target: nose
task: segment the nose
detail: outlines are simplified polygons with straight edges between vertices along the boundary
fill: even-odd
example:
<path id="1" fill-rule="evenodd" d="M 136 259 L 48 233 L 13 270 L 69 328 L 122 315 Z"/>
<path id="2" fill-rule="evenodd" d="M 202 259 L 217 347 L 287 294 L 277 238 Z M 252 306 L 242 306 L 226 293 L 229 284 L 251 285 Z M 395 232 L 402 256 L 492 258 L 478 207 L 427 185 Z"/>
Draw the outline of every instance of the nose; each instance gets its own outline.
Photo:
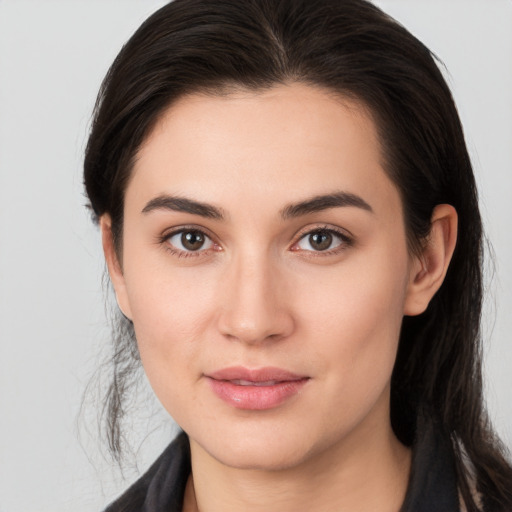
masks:
<path id="1" fill-rule="evenodd" d="M 285 278 L 276 266 L 266 258 L 245 258 L 241 257 L 231 263 L 221 292 L 218 325 L 219 330 L 225 337 L 251 345 L 271 341 L 275 341 L 288 337 L 294 330 L 294 321 L 285 284 Z"/>

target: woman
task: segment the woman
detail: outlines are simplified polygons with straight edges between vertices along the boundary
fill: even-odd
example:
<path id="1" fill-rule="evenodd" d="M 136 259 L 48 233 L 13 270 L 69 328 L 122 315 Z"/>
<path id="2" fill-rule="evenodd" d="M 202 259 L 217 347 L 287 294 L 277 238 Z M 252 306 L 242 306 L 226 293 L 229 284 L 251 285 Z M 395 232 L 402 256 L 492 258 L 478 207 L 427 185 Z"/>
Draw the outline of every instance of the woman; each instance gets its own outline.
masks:
<path id="1" fill-rule="evenodd" d="M 108 269 L 125 322 L 116 349 L 117 376 L 109 394 L 114 451 L 118 446 L 117 413 L 122 409 L 123 379 L 139 356 L 156 396 L 184 431 L 140 480 L 107 510 L 111 511 L 308 510 L 512 510 L 512 471 L 485 417 L 482 402 L 479 338 L 482 232 L 473 173 L 451 94 L 429 51 L 402 27 L 365 0 L 249 0 L 175 0 L 150 17 L 123 48 L 103 83 L 85 156 L 85 186 L 94 212 L 100 223 Z"/>

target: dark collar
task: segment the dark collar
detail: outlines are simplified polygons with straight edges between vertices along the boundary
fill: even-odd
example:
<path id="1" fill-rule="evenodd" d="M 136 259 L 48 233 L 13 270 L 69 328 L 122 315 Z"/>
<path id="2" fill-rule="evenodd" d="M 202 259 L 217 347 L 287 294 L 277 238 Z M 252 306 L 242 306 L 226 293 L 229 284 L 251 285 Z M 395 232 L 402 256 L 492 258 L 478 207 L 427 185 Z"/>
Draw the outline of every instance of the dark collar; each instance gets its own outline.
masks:
<path id="1" fill-rule="evenodd" d="M 400 512 L 459 512 L 460 508 L 456 475 L 456 471 L 451 441 L 448 435 L 443 435 L 440 428 L 436 428 L 432 421 L 426 421 L 420 417 L 418 423 L 416 439 L 413 448 L 412 464 L 407 493 Z"/>

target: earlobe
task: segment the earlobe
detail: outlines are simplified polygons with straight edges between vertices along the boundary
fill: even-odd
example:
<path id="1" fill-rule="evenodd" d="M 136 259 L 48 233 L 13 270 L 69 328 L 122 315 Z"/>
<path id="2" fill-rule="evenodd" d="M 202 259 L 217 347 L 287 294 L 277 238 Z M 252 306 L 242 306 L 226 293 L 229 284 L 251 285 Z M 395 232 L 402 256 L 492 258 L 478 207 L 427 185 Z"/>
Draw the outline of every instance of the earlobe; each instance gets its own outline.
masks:
<path id="1" fill-rule="evenodd" d="M 416 256 L 412 262 L 407 293 L 404 308 L 404 315 L 414 316 L 423 313 L 427 308 L 430 301 L 442 285 L 455 248 L 457 237 L 457 212 L 453 206 L 445 204 L 435 206 L 432 216 L 430 234 L 420 255 Z"/>
<path id="2" fill-rule="evenodd" d="M 127 319 L 131 321 L 132 317 L 126 290 L 126 286 L 122 268 L 114 245 L 111 223 L 111 219 L 108 214 L 104 214 L 100 219 L 100 226 L 102 238 L 102 244 L 106 263 L 111 281 L 113 285 L 118 306 L 121 312 Z"/>

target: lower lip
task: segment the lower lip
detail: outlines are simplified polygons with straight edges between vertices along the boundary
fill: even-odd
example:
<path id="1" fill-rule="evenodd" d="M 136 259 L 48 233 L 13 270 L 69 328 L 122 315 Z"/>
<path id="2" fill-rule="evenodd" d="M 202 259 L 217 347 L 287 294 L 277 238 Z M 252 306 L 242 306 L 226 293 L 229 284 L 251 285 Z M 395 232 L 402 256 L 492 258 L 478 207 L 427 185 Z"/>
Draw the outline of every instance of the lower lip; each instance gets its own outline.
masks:
<path id="1" fill-rule="evenodd" d="M 280 382 L 273 385 L 257 386 L 253 386 L 249 385 L 245 386 L 235 384 L 230 381 L 208 378 L 211 388 L 218 397 L 236 408 L 250 410 L 264 410 L 276 407 L 298 394 L 308 380 L 307 378 L 297 380 Z"/>

